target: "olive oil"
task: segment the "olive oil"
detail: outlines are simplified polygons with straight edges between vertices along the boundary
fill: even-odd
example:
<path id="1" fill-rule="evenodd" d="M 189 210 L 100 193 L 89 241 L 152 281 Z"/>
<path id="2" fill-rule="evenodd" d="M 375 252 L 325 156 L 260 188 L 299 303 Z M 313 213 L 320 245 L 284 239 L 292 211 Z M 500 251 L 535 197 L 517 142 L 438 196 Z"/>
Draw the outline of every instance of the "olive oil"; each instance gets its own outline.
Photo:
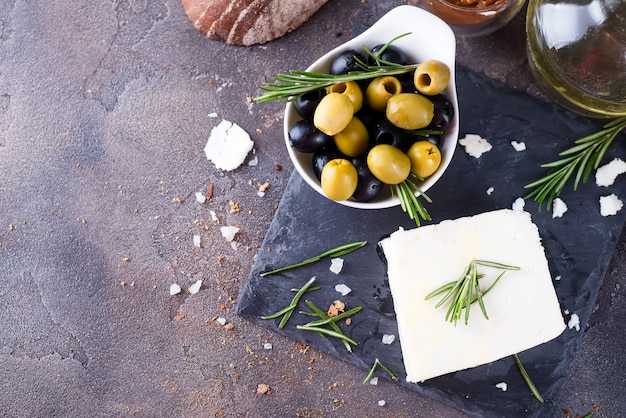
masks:
<path id="1" fill-rule="evenodd" d="M 548 96 L 567 109 L 589 117 L 614 117 L 626 115 L 626 0 L 530 0 L 527 17 L 527 44 L 530 67 L 538 83 Z"/>

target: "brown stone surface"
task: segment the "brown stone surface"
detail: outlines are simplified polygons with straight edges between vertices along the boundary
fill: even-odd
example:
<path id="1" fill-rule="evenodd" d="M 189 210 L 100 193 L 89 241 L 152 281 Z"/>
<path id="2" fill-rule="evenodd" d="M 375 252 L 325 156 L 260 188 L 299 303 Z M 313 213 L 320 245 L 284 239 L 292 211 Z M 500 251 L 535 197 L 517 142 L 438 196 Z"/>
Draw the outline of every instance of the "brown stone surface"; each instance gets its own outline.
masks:
<path id="1" fill-rule="evenodd" d="M 31 2 L 4 0 L 0 5 L 0 307 L 0 415 L 9 417 L 86 416 L 332 416 L 457 417 L 463 414 L 382 379 L 377 386 L 361 384 L 364 372 L 235 317 L 234 306 L 292 170 L 282 138 L 282 108 L 279 103 L 251 104 L 259 83 L 289 69 L 306 67 L 312 60 L 366 27 L 401 1 L 330 1 L 298 30 L 262 46 L 236 47 L 209 40 L 193 27 L 178 0 Z M 584 415 L 597 409 L 596 416 L 617 417 L 626 409 L 622 388 L 626 385 L 625 340 L 626 288 L 624 284 L 626 247 L 622 238 L 585 334 L 560 402 L 559 416 Z M 458 63 L 541 98 L 526 64 L 523 12 L 508 26 L 487 38 L 458 40 Z M 222 119 L 233 120 L 253 136 L 258 164 L 227 172 L 216 170 L 202 152 L 211 130 Z M 236 251 L 221 235 L 220 226 L 239 226 Z M 194 193 L 212 190 L 212 197 L 202 205 L 196 201 Z M 187 293 L 188 287 L 200 278 L 204 282 L 198 294 Z M 177 282 L 184 291 L 172 297 L 168 289 Z M 201 249 L 193 246 L 193 235 L 201 235 Z M 263 198 L 257 195 L 260 186 L 266 189 Z M 220 222 L 212 221 L 213 210 Z"/>

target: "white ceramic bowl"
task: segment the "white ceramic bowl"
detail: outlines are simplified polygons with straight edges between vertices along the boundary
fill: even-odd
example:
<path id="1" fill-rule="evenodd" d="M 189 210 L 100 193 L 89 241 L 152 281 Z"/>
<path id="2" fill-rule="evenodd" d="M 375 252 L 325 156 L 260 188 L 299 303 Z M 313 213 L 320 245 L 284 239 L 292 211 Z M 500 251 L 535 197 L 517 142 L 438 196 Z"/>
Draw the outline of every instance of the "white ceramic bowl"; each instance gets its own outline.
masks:
<path id="1" fill-rule="evenodd" d="M 446 23 L 436 16 L 415 6 L 403 5 L 390 11 L 363 33 L 332 50 L 314 62 L 307 70 L 326 74 L 333 58 L 342 51 L 350 49 L 362 50 L 363 45 L 372 48 L 379 44 L 383 44 L 400 35 L 411 32 L 411 34 L 394 41 L 393 45 L 402 49 L 412 63 L 418 63 L 428 59 L 437 59 L 447 64 L 451 72 L 449 84 L 443 93 L 451 102 L 454 108 L 454 118 L 444 129 L 440 150 L 442 154 L 442 161 L 437 171 L 423 182 L 417 185 L 425 192 L 435 184 L 449 165 L 457 144 L 459 128 L 459 115 L 455 79 L 455 60 L 456 42 L 454 33 Z M 284 120 L 284 135 L 289 154 L 297 171 L 312 188 L 324 196 L 322 188 L 314 173 L 312 163 L 312 154 L 302 153 L 294 150 L 289 143 L 288 129 L 300 118 L 291 102 L 286 105 Z M 342 205 L 364 209 L 380 209 L 400 205 L 399 200 L 392 196 L 387 186 L 380 195 L 368 202 L 358 202 L 351 200 L 337 201 Z"/>

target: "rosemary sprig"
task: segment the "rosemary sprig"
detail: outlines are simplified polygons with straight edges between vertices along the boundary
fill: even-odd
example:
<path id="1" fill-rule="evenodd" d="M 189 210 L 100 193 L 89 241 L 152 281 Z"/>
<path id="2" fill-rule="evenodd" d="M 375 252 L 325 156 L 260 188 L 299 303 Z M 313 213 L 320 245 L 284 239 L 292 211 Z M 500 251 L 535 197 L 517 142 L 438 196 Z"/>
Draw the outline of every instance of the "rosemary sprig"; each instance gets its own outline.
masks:
<path id="1" fill-rule="evenodd" d="M 544 403 L 544 399 L 532 381 L 530 377 L 521 362 L 517 354 L 514 354 L 514 358 L 517 366 L 524 380 L 533 394 L 539 402 Z"/>
<path id="2" fill-rule="evenodd" d="M 262 277 L 306 265 L 320 260 L 325 257 L 339 257 L 343 255 L 347 254 L 360 248 L 367 244 L 367 241 L 359 241 L 351 243 L 342 245 L 334 248 L 316 256 L 307 259 L 301 262 L 287 266 L 283 267 L 270 271 L 259 274 Z"/>
<path id="3" fill-rule="evenodd" d="M 331 336 L 340 339 L 348 350 L 348 351 L 352 352 L 351 345 L 358 345 L 358 343 L 344 334 L 337 324 L 339 320 L 349 317 L 362 310 L 363 306 L 358 306 L 335 316 L 330 317 L 310 301 L 304 301 L 321 319 L 313 321 L 303 325 L 299 325 L 295 328 L 302 330 L 306 330 L 315 332 L 319 334 Z M 307 315 L 312 315 L 311 313 L 305 312 L 300 312 Z M 325 328 L 326 324 L 332 329 Z"/>
<path id="4" fill-rule="evenodd" d="M 378 358 L 376 358 L 374 363 L 368 374 L 366 376 L 363 382 L 363 384 L 365 384 L 370 381 L 377 367 L 379 366 L 390 376 L 393 381 L 398 381 L 398 377 L 393 374 L 387 367 L 382 364 Z"/>
<path id="5" fill-rule="evenodd" d="M 284 308 L 273 314 L 267 316 L 263 316 L 262 319 L 266 319 L 266 320 L 278 318 L 278 317 L 283 316 L 278 326 L 278 329 L 282 329 L 286 324 L 290 318 L 298 303 L 303 294 L 306 292 L 315 280 L 316 278 L 314 275 L 306 284 L 299 289 L 297 289 L 297 292 L 288 306 Z"/>
<path id="6" fill-rule="evenodd" d="M 549 168 L 548 174 L 541 178 L 524 186 L 526 189 L 534 189 L 523 198 L 527 199 L 532 198 L 541 206 L 547 198 L 547 207 L 549 211 L 554 198 L 559 195 L 571 177 L 575 174 L 573 189 L 576 190 L 581 181 L 586 182 L 591 172 L 598 168 L 608 148 L 616 137 L 626 126 L 626 116 L 615 119 L 604 125 L 602 130 L 576 140 L 573 146 L 559 154 L 562 159 L 540 165 L 544 168 Z"/>
<path id="7" fill-rule="evenodd" d="M 322 319 L 326 319 L 330 317 L 323 311 L 319 308 L 312 302 L 308 300 L 305 300 L 305 303 L 312 309 L 314 313 L 304 312 L 300 312 L 307 315 L 317 316 Z M 331 322 L 327 325 L 333 330 L 338 333 L 342 333 L 342 331 L 336 323 L 337 322 Z M 352 353 L 352 348 L 350 344 L 346 340 L 342 340 L 343 344 L 348 351 Z"/>
<path id="8" fill-rule="evenodd" d="M 417 226 L 421 226 L 420 217 L 424 220 L 431 220 L 432 218 L 416 194 L 421 195 L 428 203 L 432 203 L 432 201 L 409 177 L 405 180 L 397 185 L 390 185 L 392 194 L 400 200 L 402 210 L 409 215 L 410 219 L 415 220 Z M 419 180 L 423 181 L 423 179 L 412 170 L 410 177 L 412 176 Z"/>
<path id="9" fill-rule="evenodd" d="M 435 306 L 436 309 L 443 305 L 446 301 L 451 300 L 450 305 L 446 313 L 445 320 L 455 324 L 463 316 L 465 324 L 468 324 L 471 305 L 478 301 L 481 311 L 486 319 L 489 319 L 484 303 L 483 298 L 496 284 L 502 277 L 507 270 L 519 270 L 519 267 L 483 260 L 473 259 L 465 268 L 459 279 L 445 284 L 426 295 L 424 300 L 428 300 L 445 292 L 445 294 Z M 478 272 L 478 265 L 485 267 L 497 268 L 503 270 L 489 287 L 484 291 L 480 290 L 479 281 L 485 275 Z"/>
<path id="10" fill-rule="evenodd" d="M 370 65 L 360 60 L 356 61 L 362 70 L 337 75 L 296 70 L 291 70 L 286 74 L 278 74 L 275 78 L 275 82 L 261 84 L 258 88 L 264 92 L 253 100 L 259 103 L 280 100 L 284 102 L 290 102 L 307 93 L 322 89 L 341 82 L 368 80 L 381 76 L 392 75 L 398 75 L 414 71 L 417 65 L 403 65 L 382 60 L 378 57 L 390 45 L 399 38 L 410 35 L 410 33 L 405 33 L 394 38 L 388 42 L 375 54 L 364 45 L 362 47 L 368 55 L 374 59 L 376 65 Z"/>

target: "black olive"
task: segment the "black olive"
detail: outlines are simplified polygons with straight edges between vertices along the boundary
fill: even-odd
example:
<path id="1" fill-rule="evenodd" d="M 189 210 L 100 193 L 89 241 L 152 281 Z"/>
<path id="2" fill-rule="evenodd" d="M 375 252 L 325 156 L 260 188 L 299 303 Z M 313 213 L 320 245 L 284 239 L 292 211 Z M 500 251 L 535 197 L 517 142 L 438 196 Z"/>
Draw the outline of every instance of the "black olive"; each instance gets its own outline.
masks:
<path id="1" fill-rule="evenodd" d="M 391 145 L 404 151 L 408 150 L 409 145 L 406 144 L 406 139 L 407 135 L 405 131 L 389 122 L 384 116 L 373 122 L 368 128 L 368 130 L 370 137 L 370 143 L 372 146 L 382 144 L 386 144 Z"/>
<path id="2" fill-rule="evenodd" d="M 310 153 L 329 148 L 334 147 L 334 141 L 332 137 L 318 130 L 310 119 L 302 119 L 294 124 L 288 131 L 290 144 L 297 151 L 305 153 Z"/>
<path id="3" fill-rule="evenodd" d="M 407 93 L 419 93 L 415 85 L 414 76 L 414 72 L 402 74 L 395 76 L 399 80 L 402 87 L 402 92 Z"/>
<path id="4" fill-rule="evenodd" d="M 393 45 L 387 45 L 382 52 L 378 52 L 386 45 L 380 44 L 371 49 L 371 51 L 377 58 L 381 60 L 399 64 L 403 65 L 407 65 L 408 59 L 405 53 L 399 48 Z M 370 56 L 368 56 L 368 63 L 372 65 L 376 64 L 374 59 Z"/>
<path id="5" fill-rule="evenodd" d="M 433 129 L 440 130 L 449 124 L 453 118 L 454 114 L 454 109 L 452 104 L 443 94 L 439 94 L 434 96 L 430 96 L 429 98 L 432 102 L 434 106 L 434 112 L 433 119 L 427 129 Z"/>
<path id="6" fill-rule="evenodd" d="M 326 94 L 326 89 L 321 89 L 315 91 L 309 92 L 299 97 L 294 100 L 294 107 L 296 111 L 301 117 L 305 119 L 309 118 L 313 118 L 314 111 L 321 100 Z"/>
<path id="7" fill-rule="evenodd" d="M 359 71 L 360 68 L 357 62 L 357 58 L 358 59 L 365 63 L 365 58 L 361 52 L 357 50 L 348 50 L 342 52 L 335 57 L 331 63 L 329 70 L 329 73 L 335 75 L 342 74 L 346 74 L 353 71 Z"/>
<path id="8" fill-rule="evenodd" d="M 318 181 L 322 180 L 321 179 L 321 174 L 322 170 L 326 164 L 330 161 L 334 159 L 341 158 L 346 159 L 348 158 L 336 149 L 331 149 L 329 150 L 321 150 L 313 154 L 312 161 L 312 165 L 314 173 Z"/>
<path id="9" fill-rule="evenodd" d="M 358 180 L 356 189 L 353 194 L 352 199 L 359 202 L 366 202 L 370 201 L 380 194 L 384 186 L 385 185 L 372 174 L 367 165 L 367 156 L 356 157 L 351 160 L 357 171 Z"/>

